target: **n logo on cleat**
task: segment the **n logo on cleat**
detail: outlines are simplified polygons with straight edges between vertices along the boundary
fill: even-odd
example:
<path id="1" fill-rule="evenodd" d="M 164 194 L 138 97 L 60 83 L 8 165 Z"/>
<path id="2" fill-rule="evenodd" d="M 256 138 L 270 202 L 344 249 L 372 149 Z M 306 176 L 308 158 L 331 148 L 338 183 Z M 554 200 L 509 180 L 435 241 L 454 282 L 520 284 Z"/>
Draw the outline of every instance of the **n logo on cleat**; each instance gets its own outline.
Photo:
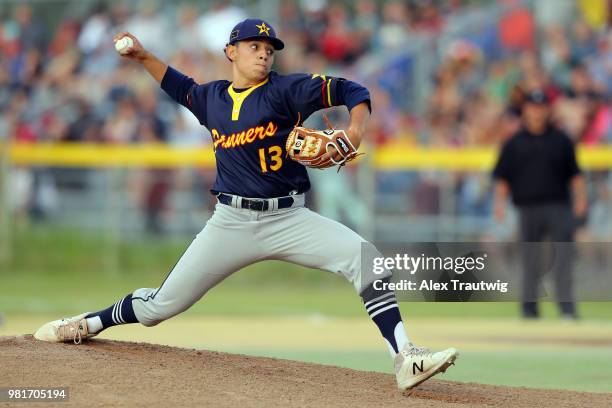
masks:
<path id="1" fill-rule="evenodd" d="M 422 360 L 421 359 L 420 366 L 415 362 L 413 364 L 413 375 L 416 375 L 416 370 L 418 369 L 421 373 L 424 372 L 423 365 L 424 367 L 424 361 Z"/>

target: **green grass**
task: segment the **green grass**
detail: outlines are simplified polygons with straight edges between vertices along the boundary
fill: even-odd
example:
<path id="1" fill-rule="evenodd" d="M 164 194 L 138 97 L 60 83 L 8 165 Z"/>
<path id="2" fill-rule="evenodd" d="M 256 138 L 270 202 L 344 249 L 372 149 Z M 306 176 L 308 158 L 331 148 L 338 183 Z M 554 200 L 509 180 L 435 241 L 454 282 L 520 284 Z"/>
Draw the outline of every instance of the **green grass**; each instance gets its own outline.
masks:
<path id="1" fill-rule="evenodd" d="M 9 264 L 0 265 L 0 312 L 44 312 L 71 313 L 75 310 L 95 310 L 113 303 L 116 299 L 141 287 L 157 287 L 190 242 L 192 237 L 155 239 L 151 238 L 112 240 L 99 233 L 55 227 L 46 225 L 15 229 L 12 233 L 11 245 L 12 259 Z M 334 316 L 363 316 L 363 307 L 351 285 L 342 278 L 323 271 L 312 270 L 281 262 L 265 262 L 250 266 L 232 276 L 210 292 L 187 313 L 210 315 L 271 315 L 320 314 Z M 401 303 L 402 310 L 408 316 L 493 317 L 515 317 L 518 309 L 514 303 Z M 592 319 L 612 319 L 610 303 L 594 302 L 580 304 L 582 316 Z M 544 304 L 543 313 L 545 317 L 554 318 L 557 314 L 553 304 Z"/>
<path id="2" fill-rule="evenodd" d="M 312 274 L 320 275 L 320 282 L 316 284 L 300 282 L 299 274 L 280 277 L 271 283 L 258 281 L 249 275 L 259 275 L 274 274 L 275 263 L 255 265 L 231 277 L 210 292 L 186 313 L 191 314 L 216 315 L 291 315 L 318 314 L 343 317 L 363 315 L 363 307 L 359 296 L 354 292 L 353 287 L 342 279 L 320 271 L 307 271 Z M 13 272 L 0 274 L 0 312 L 51 312 L 63 314 L 81 310 L 95 310 L 106 307 L 125 295 L 140 287 L 157 287 L 166 275 L 158 274 L 126 274 L 122 276 L 99 275 L 89 272 L 80 274 L 31 272 L 27 273 Z M 406 316 L 434 317 L 441 316 L 462 318 L 469 317 L 517 317 L 518 307 L 515 303 L 448 303 L 402 302 L 400 306 Z M 583 317 L 590 319 L 612 319 L 611 304 L 603 302 L 580 303 L 580 311 Z M 556 318 L 556 309 L 553 303 L 543 303 L 543 317 Z"/>
<path id="3" fill-rule="evenodd" d="M 601 350 L 568 349 L 560 350 L 552 350 L 537 349 L 525 351 L 507 350 L 500 352 L 482 352 L 472 351 L 462 352 L 456 364 L 437 378 L 445 380 L 481 383 L 486 384 L 594 392 L 612 392 L 612 385 L 609 380 L 612 376 L 612 354 L 609 348 Z M 306 351 L 276 350 L 235 350 L 239 353 L 303 361 L 369 371 L 393 373 L 387 352 L 366 351 L 310 350 Z"/>

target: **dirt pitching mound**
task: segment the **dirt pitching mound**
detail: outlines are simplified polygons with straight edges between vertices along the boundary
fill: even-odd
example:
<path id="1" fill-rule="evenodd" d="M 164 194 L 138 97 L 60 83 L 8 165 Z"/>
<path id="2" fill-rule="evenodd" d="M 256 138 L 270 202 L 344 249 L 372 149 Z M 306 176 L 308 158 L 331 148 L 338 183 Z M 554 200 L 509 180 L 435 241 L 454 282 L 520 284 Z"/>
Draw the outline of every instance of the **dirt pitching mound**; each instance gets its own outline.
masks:
<path id="1" fill-rule="evenodd" d="M 0 386 L 43 387 L 69 387 L 70 401 L 59 406 L 147 406 L 266 407 L 482 407 L 491 406 L 526 407 L 610 407 L 612 394 L 596 394 L 493 386 L 471 383 L 459 383 L 432 379 L 422 384 L 409 395 L 396 390 L 394 376 L 387 374 L 361 371 L 293 361 L 178 348 L 142 343 L 95 340 L 79 345 L 46 343 L 34 340 L 32 336 L 0 337 Z"/>

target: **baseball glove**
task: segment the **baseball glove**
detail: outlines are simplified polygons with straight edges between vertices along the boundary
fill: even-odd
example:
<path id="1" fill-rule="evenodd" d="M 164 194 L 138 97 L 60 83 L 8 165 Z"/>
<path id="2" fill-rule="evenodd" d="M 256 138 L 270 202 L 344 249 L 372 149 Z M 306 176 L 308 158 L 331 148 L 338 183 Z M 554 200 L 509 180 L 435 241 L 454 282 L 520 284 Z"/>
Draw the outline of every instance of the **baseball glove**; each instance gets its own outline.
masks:
<path id="1" fill-rule="evenodd" d="M 338 170 L 347 163 L 353 160 L 358 156 L 365 153 L 357 153 L 357 150 L 352 143 L 344 130 L 335 130 L 325 115 L 324 118 L 329 128 L 325 130 L 319 130 L 296 126 L 289 134 L 286 144 L 287 155 L 299 163 L 308 167 L 321 169 L 335 166 L 339 166 Z M 338 157 L 334 158 L 333 151 L 337 152 Z"/>

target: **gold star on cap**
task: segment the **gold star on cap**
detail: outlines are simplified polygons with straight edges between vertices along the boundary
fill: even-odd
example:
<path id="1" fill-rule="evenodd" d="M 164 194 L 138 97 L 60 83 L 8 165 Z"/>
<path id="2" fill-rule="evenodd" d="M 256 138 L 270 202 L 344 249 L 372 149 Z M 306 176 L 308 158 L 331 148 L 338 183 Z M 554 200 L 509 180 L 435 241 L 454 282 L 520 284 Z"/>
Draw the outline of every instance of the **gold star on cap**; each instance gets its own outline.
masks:
<path id="1" fill-rule="evenodd" d="M 265 33 L 268 36 L 270 36 L 269 32 L 270 28 L 263 21 L 261 25 L 256 25 L 256 27 L 260 29 L 259 34 Z"/>

